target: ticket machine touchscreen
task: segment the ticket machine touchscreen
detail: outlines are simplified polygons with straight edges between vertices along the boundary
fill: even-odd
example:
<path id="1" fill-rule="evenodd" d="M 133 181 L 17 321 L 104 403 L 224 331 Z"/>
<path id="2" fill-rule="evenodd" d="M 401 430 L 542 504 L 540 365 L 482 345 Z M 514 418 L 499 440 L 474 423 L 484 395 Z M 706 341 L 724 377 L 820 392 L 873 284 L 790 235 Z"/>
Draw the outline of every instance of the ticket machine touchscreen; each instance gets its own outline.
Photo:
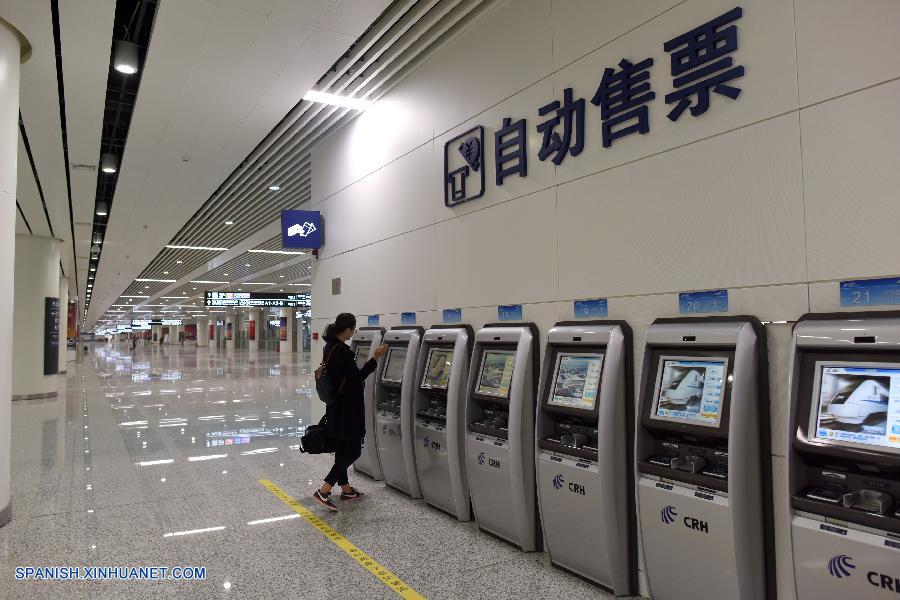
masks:
<path id="1" fill-rule="evenodd" d="M 817 362 L 816 367 L 814 408 L 811 412 L 809 428 L 813 438 L 830 444 L 858 448 L 877 447 L 884 450 L 900 453 L 900 363 L 843 363 Z"/>

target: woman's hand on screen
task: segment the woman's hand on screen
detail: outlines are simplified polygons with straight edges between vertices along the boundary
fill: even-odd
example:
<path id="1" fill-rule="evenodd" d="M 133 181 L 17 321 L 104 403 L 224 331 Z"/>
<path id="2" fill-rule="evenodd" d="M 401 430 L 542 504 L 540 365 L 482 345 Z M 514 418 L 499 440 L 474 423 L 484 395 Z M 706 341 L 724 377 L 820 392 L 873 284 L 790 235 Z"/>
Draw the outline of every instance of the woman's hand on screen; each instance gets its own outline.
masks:
<path id="1" fill-rule="evenodd" d="M 389 347 L 387 344 L 383 344 L 374 351 L 373 356 L 376 359 L 378 359 L 385 355 L 388 351 Z"/>

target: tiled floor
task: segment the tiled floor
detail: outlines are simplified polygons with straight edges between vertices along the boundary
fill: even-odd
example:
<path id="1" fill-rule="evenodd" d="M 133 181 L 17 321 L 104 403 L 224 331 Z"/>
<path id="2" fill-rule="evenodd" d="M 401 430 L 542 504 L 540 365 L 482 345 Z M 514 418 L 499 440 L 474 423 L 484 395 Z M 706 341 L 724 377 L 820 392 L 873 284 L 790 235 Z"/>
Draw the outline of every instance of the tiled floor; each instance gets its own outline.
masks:
<path id="1" fill-rule="evenodd" d="M 301 518 L 254 523 L 295 513 L 258 482 L 265 477 L 297 499 L 368 554 L 427 598 L 608 598 L 601 590 L 550 566 L 546 554 L 523 553 L 398 492 L 360 476 L 353 480 L 369 497 L 331 516 L 309 499 L 330 465 L 330 457 L 302 455 L 295 446 L 311 415 L 310 356 L 183 348 L 140 347 L 134 355 L 123 345 L 99 346 L 82 363 L 69 365 L 65 393 L 54 399 L 13 403 L 13 522 L 0 529 L 0 598 L 265 598 L 394 598 L 399 597 Z M 206 581 L 14 581 L 16 566 L 201 566 L 206 568 Z"/>

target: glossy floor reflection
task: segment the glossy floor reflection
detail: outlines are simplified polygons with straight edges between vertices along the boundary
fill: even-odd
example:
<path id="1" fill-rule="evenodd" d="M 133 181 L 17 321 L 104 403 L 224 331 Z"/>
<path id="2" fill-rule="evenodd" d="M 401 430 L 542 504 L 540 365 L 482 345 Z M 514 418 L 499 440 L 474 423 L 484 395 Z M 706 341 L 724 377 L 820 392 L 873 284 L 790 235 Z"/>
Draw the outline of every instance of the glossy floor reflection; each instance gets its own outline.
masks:
<path id="1" fill-rule="evenodd" d="M 309 356 L 154 346 L 139 347 L 133 355 L 125 344 L 96 346 L 81 364 L 69 363 L 65 393 L 54 399 L 16 402 L 13 406 L 13 522 L 0 529 L 0 598 L 399 598 L 260 484 L 259 479 L 268 478 L 427 598 L 606 598 L 604 592 L 550 566 L 546 554 L 525 554 L 443 514 L 363 476 L 350 477 L 368 498 L 331 516 L 309 498 L 330 465 L 330 456 L 308 456 L 296 451 L 298 440 L 310 418 L 312 395 Z M 207 568 L 205 581 L 14 581 L 16 566 L 198 566 Z"/>

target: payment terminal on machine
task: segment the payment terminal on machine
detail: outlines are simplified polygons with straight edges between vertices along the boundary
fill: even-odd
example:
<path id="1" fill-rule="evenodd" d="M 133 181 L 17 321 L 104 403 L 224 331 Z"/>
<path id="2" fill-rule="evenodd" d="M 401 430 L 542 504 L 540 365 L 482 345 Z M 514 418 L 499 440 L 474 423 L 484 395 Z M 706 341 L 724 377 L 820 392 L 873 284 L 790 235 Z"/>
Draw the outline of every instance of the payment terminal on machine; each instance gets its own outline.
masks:
<path id="1" fill-rule="evenodd" d="M 534 442 L 535 399 L 538 380 L 538 331 L 533 324 L 513 324 L 500 323 L 487 325 L 476 333 L 467 389 L 466 406 L 466 456 L 472 505 L 479 528 L 519 547 L 524 551 L 535 551 L 541 548 L 535 485 Z"/>
<path id="2" fill-rule="evenodd" d="M 900 597 L 900 312 L 863 312 L 803 316 L 795 327 L 790 389 L 790 420 L 788 447 L 788 499 L 791 518 L 792 551 L 797 595 L 798 599 L 836 599 L 873 600 Z"/>
<path id="3" fill-rule="evenodd" d="M 354 469 L 379 481 L 383 479 L 375 441 L 375 404 L 376 382 L 377 376 L 369 376 L 364 383 L 365 423 L 366 432 L 361 456 L 354 464 Z M 351 337 L 350 344 L 356 358 L 357 366 L 361 368 L 373 353 L 382 343 L 384 329 L 380 327 L 362 327 Z"/>
<path id="4" fill-rule="evenodd" d="M 633 466 L 634 416 L 631 362 L 631 328 L 623 321 L 579 321 L 558 323 L 549 331 L 542 369 L 536 432 L 537 442 L 537 486 L 546 548 L 553 564 L 590 580 L 620 596 L 636 593 L 637 559 Z"/>
<path id="5" fill-rule="evenodd" d="M 415 452 L 418 475 L 423 495 L 427 503 L 456 517 L 462 522 L 471 519 L 470 500 L 465 455 L 465 398 L 470 356 L 474 338 L 471 326 L 467 325 L 434 326 L 425 332 L 418 362 L 415 395 Z"/>
<path id="6" fill-rule="evenodd" d="M 774 597 L 774 550 L 772 538 L 770 434 L 765 330 L 755 317 L 733 317 L 658 319 L 648 330 L 644 357 L 636 437 L 639 517 L 646 574 L 651 595 L 656 600 L 757 600 Z"/>
<path id="7" fill-rule="evenodd" d="M 376 390 L 375 440 L 384 480 L 387 484 L 408 494 L 414 498 L 421 498 L 421 491 L 416 470 L 414 451 L 412 445 L 414 437 L 413 405 L 414 401 L 415 373 L 419 348 L 423 331 L 421 327 L 402 326 L 390 329 L 384 334 L 383 342 L 390 347 L 383 361 Z"/>

